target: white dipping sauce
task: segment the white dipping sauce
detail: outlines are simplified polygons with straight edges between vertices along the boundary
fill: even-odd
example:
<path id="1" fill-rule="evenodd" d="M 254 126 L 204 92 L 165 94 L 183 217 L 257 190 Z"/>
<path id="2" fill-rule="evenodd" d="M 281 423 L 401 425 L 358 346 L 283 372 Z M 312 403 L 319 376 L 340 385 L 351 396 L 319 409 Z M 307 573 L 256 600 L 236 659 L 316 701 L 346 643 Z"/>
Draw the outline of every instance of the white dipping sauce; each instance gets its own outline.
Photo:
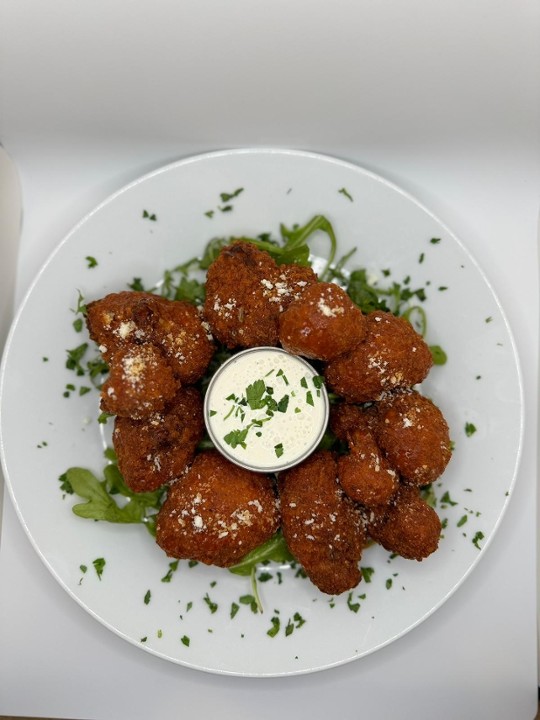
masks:
<path id="1" fill-rule="evenodd" d="M 262 472 L 276 472 L 299 463 L 314 451 L 325 432 L 329 411 L 328 396 L 321 376 L 304 360 L 275 347 L 260 347 L 242 351 L 225 362 L 214 375 L 208 387 L 205 399 L 204 413 L 207 430 L 216 448 L 231 461 L 243 467 Z"/>

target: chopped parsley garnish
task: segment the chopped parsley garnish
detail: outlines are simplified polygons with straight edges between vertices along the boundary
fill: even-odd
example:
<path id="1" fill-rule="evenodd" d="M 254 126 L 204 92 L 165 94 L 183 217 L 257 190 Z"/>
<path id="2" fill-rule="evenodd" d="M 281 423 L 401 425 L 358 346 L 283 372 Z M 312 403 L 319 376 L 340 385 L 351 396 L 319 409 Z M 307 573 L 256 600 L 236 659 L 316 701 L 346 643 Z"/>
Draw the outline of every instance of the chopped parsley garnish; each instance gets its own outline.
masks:
<path id="1" fill-rule="evenodd" d="M 85 370 L 81 363 L 81 361 L 89 347 L 88 343 L 85 342 L 74 348 L 66 351 L 67 353 L 66 368 L 74 371 L 77 375 L 82 376 L 85 374 Z"/>
<path id="2" fill-rule="evenodd" d="M 94 567 L 99 580 L 101 580 L 102 575 L 106 564 L 106 560 L 103 558 L 96 558 L 92 563 Z"/>
<path id="3" fill-rule="evenodd" d="M 276 375 L 276 377 L 281 377 L 286 385 L 289 385 L 289 382 L 287 378 L 282 369 L 279 369 Z"/>
<path id="4" fill-rule="evenodd" d="M 145 288 L 140 277 L 134 277 L 131 283 L 128 284 L 127 287 L 134 291 L 145 291 Z"/>
<path id="5" fill-rule="evenodd" d="M 179 562 L 179 560 L 175 560 L 169 563 L 169 569 L 164 577 L 161 578 L 161 582 L 167 583 L 171 583 L 172 577 L 174 573 L 178 568 Z"/>
<path id="6" fill-rule="evenodd" d="M 223 437 L 224 441 L 233 449 L 239 446 L 245 449 L 247 446 L 245 441 L 250 428 L 245 428 L 242 430 L 233 430 Z"/>
<path id="7" fill-rule="evenodd" d="M 351 592 L 350 591 L 347 597 L 347 607 L 353 612 L 357 613 L 360 609 L 360 603 L 356 602 L 353 602 L 353 593 Z"/>
<path id="8" fill-rule="evenodd" d="M 224 192 L 220 193 L 220 195 L 221 201 L 225 203 L 235 198 L 243 192 L 244 188 L 239 188 L 234 191 L 235 192 L 229 193 Z"/>
<path id="9" fill-rule="evenodd" d="M 257 380 L 246 388 L 246 399 L 249 406 L 252 410 L 261 409 L 267 404 L 263 397 L 266 391 L 266 385 L 263 379 Z"/>
<path id="10" fill-rule="evenodd" d="M 481 549 L 479 545 L 479 542 L 484 539 L 485 536 L 484 536 L 483 532 L 479 531 L 478 530 L 472 540 L 472 543 L 479 549 Z"/>
<path id="11" fill-rule="evenodd" d="M 191 646 L 190 645 L 190 638 L 186 635 L 185 635 L 181 638 L 181 642 L 187 647 Z"/>
<path id="12" fill-rule="evenodd" d="M 446 491 L 441 498 L 440 501 L 443 504 L 453 506 L 457 505 L 457 502 L 451 499 L 448 491 Z"/>
<path id="13" fill-rule="evenodd" d="M 256 599 L 254 595 L 249 594 L 245 594 L 238 599 L 241 604 L 249 606 L 252 612 L 256 615 L 259 611 L 259 606 Z"/>
<path id="14" fill-rule="evenodd" d="M 444 365 L 447 361 L 447 356 L 444 350 L 438 345 L 430 345 L 429 347 L 432 357 L 434 365 Z"/>
<path id="15" fill-rule="evenodd" d="M 282 413 L 286 413 L 288 408 L 289 402 L 289 395 L 285 395 L 277 404 L 277 411 Z"/>
<path id="16" fill-rule="evenodd" d="M 98 263 L 95 257 L 91 256 L 86 256 L 87 266 L 88 268 L 92 268 L 97 267 Z"/>
<path id="17" fill-rule="evenodd" d="M 217 611 L 218 607 L 218 604 L 212 601 L 209 596 L 207 592 L 203 599 L 204 601 L 207 605 L 211 613 L 213 614 Z"/>
<path id="18" fill-rule="evenodd" d="M 375 571 L 374 568 L 370 567 L 361 567 L 361 571 L 363 580 L 367 583 L 371 582 L 372 575 L 373 575 Z"/>
<path id="19" fill-rule="evenodd" d="M 267 631 L 267 635 L 270 637 L 275 637 L 279 632 L 281 624 L 280 619 L 277 615 L 271 618 L 271 628 Z"/>
<path id="20" fill-rule="evenodd" d="M 147 591 L 144 597 L 144 604 L 147 605 L 150 603 L 151 597 L 151 590 L 147 590 Z"/>
<path id="21" fill-rule="evenodd" d="M 344 195 L 346 198 L 352 202 L 353 202 L 353 198 L 351 194 L 349 193 L 345 187 L 343 187 L 337 191 L 339 192 L 339 193 Z"/>
<path id="22" fill-rule="evenodd" d="M 146 210 L 143 210 L 142 217 L 151 221 L 156 221 L 157 219 L 157 217 L 155 213 L 150 213 Z"/>
<path id="23" fill-rule="evenodd" d="M 274 449 L 276 456 L 278 458 L 282 456 L 284 451 L 283 444 L 281 443 L 274 445 Z"/>
<path id="24" fill-rule="evenodd" d="M 472 423 L 470 422 L 466 422 L 464 427 L 465 433 L 467 437 L 471 437 L 477 430 L 476 426 Z"/>

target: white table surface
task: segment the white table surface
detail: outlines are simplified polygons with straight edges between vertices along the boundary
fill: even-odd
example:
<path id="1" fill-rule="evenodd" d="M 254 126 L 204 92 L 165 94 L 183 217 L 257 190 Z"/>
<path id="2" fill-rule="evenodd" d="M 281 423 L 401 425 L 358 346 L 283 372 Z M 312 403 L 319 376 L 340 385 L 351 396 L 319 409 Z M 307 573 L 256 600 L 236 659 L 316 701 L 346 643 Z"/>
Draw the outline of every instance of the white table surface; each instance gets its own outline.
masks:
<path id="1" fill-rule="evenodd" d="M 538 213 L 540 194 L 539 7 L 523 0 L 495 8 L 492 2 L 412 3 L 391 8 L 367 1 L 310 3 L 197 2 L 116 3 L 114 9 L 102 0 L 77 5 L 59 0 L 45 9 L 37 0 L 8 0 L 3 7 L 2 141 L 14 159 L 22 183 L 24 219 L 16 276 L 15 306 L 19 305 L 32 279 L 51 250 L 84 214 L 124 183 L 165 162 L 200 151 L 233 146 L 271 145 L 316 150 L 353 160 L 401 185 L 436 213 L 463 240 L 488 275 L 511 323 L 521 360 L 526 402 L 526 423 L 522 460 L 514 495 L 496 537 L 472 575 L 438 611 L 405 637 L 372 655 L 336 669 L 302 677 L 263 680 L 221 677 L 189 670 L 155 658 L 110 633 L 68 598 L 38 559 L 17 520 L 9 498 L 4 500 L 0 554 L 0 714 L 100 720 L 158 717 L 165 720 L 191 712 L 203 717 L 242 718 L 466 718 L 530 719 L 536 714 L 536 517 L 538 345 Z M 8 267 L 8 244 L 2 237 L 0 268 Z"/>

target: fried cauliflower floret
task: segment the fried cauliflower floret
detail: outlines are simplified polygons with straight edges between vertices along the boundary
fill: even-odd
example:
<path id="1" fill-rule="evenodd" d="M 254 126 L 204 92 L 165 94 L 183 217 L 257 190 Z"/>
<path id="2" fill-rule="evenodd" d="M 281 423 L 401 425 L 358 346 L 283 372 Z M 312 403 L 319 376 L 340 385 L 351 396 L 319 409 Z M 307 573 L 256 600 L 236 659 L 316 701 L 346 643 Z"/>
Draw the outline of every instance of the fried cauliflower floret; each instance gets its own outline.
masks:
<path id="1" fill-rule="evenodd" d="M 161 412 L 177 393 L 180 383 L 175 377 L 170 366 L 162 354 L 154 345 L 148 344 L 128 346 L 114 354 L 111 360 L 109 376 L 101 388 L 101 409 L 106 413 L 138 419 L 146 418 L 156 412 Z"/>
<path id="2" fill-rule="evenodd" d="M 338 459 L 338 475 L 341 486 L 347 495 L 352 499 L 368 509 L 385 505 L 390 501 L 398 488 L 398 475 L 385 458 L 377 444 L 372 432 L 366 423 L 363 427 L 350 431 L 348 435 L 349 454 L 342 455 Z"/>
<path id="3" fill-rule="evenodd" d="M 402 486 L 385 514 L 381 517 L 374 516 L 374 520 L 368 523 L 367 530 L 370 537 L 381 545 L 387 550 L 408 559 L 422 560 L 437 550 L 441 531 L 441 522 L 435 511 L 420 496 L 417 488 L 408 486 Z"/>
<path id="4" fill-rule="evenodd" d="M 320 282 L 307 287 L 300 298 L 292 302 L 279 318 L 279 339 L 283 348 L 289 352 L 309 358 L 328 361 L 349 351 L 364 338 L 367 325 L 365 317 L 358 307 L 354 304 L 345 291 L 334 283 Z"/>
<path id="5" fill-rule="evenodd" d="M 249 242 L 237 241 L 224 247 L 207 272 L 204 312 L 214 336 L 223 344 L 229 348 L 241 347 L 274 346 L 278 344 L 278 316 L 290 302 L 299 297 L 307 286 L 318 280 L 311 268 L 288 265 L 278 266 L 268 253 L 260 250 Z"/>
<path id="6" fill-rule="evenodd" d="M 197 308 L 189 302 L 175 301 L 149 293 L 128 291 L 108 295 L 101 299 L 87 304 L 87 324 L 90 336 L 98 345 L 104 359 L 110 364 L 115 354 L 120 350 L 139 344 L 151 343 L 159 347 L 168 361 L 175 375 L 185 384 L 192 384 L 202 377 L 207 368 L 214 351 L 214 345 Z"/>
<path id="7" fill-rule="evenodd" d="M 279 511 L 272 481 L 269 476 L 243 469 L 231 463 L 215 451 L 207 451 L 197 455 L 191 467 L 183 477 L 171 486 L 166 499 L 157 516 L 156 539 L 159 546 L 171 557 L 196 560 L 206 564 L 227 567 L 234 564 L 256 547 L 271 538 L 279 528 Z"/>
<path id="8" fill-rule="evenodd" d="M 280 474 L 279 479 L 279 489 L 282 518 L 282 529 L 285 540 L 292 553 L 305 570 L 311 581 L 323 592 L 329 594 L 339 594 L 356 586 L 362 577 L 358 566 L 364 544 L 365 536 L 362 518 L 359 510 L 343 492 L 338 483 L 336 462 L 329 451 L 318 451 L 302 463 Z"/>
<path id="9" fill-rule="evenodd" d="M 325 370 L 326 380 L 330 388 L 350 402 L 363 402 L 381 399 L 383 393 L 399 388 L 407 388 L 421 382 L 427 375 L 432 365 L 432 357 L 428 346 L 407 320 L 382 311 L 375 311 L 367 315 L 367 333 L 365 339 L 349 352 L 329 362 Z"/>
<path id="10" fill-rule="evenodd" d="M 181 380 L 182 384 L 192 384 L 198 381 L 204 374 L 214 353 L 215 347 L 209 331 L 196 306 L 190 303 L 182 301 L 165 301 L 149 305 L 152 311 L 150 339 L 155 345 L 159 346 L 171 366 L 175 375 Z"/>
<path id="11" fill-rule="evenodd" d="M 344 402 L 342 402 L 331 406 L 329 424 L 331 430 L 339 441 L 348 442 L 349 434 L 359 428 L 363 428 L 367 425 L 368 428 L 372 428 L 374 420 L 374 414 L 376 410 L 373 406 L 365 407 Z"/>
<path id="12" fill-rule="evenodd" d="M 180 390 L 166 410 L 160 413 L 156 413 L 143 420 L 137 420 L 127 417 L 116 417 L 113 435 L 113 444 L 117 457 L 119 469 L 128 487 L 135 492 L 149 492 L 180 477 L 194 458 L 196 448 L 203 435 L 204 429 L 203 406 L 199 391 L 191 387 Z"/>
<path id="13" fill-rule="evenodd" d="M 421 486 L 431 483 L 443 473 L 451 457 L 451 444 L 448 425 L 440 409 L 430 400 L 414 390 L 390 394 L 377 404 L 377 421 L 374 430 L 378 445 L 384 452 L 392 467 L 410 484 Z"/>
<path id="14" fill-rule="evenodd" d="M 86 322 L 90 337 L 98 346 L 105 361 L 109 363 L 116 352 L 132 344 L 148 342 L 150 327 L 138 317 L 141 311 L 154 296 L 149 293 L 134 291 L 124 291 L 117 293 L 112 293 L 98 300 L 88 303 L 86 307 Z"/>

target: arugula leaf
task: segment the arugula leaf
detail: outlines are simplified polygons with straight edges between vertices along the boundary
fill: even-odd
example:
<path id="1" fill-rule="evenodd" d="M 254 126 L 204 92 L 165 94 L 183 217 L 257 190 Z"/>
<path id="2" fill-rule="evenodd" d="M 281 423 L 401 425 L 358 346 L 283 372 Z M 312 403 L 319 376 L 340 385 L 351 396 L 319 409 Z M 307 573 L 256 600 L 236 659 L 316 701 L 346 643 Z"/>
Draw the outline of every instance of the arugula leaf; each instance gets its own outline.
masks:
<path id="1" fill-rule="evenodd" d="M 309 257 L 309 250 L 306 244 L 309 237 L 318 230 L 322 231 L 327 234 L 330 241 L 330 249 L 325 267 L 319 275 L 320 281 L 325 281 L 330 267 L 334 260 L 337 247 L 337 242 L 332 225 L 327 218 L 321 215 L 316 215 L 302 227 L 297 227 L 293 229 L 288 229 L 282 224 L 280 228 L 282 235 L 286 240 L 285 244 L 282 249 L 282 254 L 281 258 L 278 262 L 282 263 L 287 262 L 295 262 L 298 264 L 307 264 L 290 259 L 293 256 L 300 255 L 305 256 L 306 250 Z"/>
<path id="2" fill-rule="evenodd" d="M 73 505 L 73 512 L 80 517 L 103 520 L 110 522 L 141 522 L 140 508 L 135 504 L 128 503 L 123 509 L 119 507 L 101 482 L 89 470 L 74 467 L 67 470 L 66 475 L 68 481 L 76 494 L 88 501 L 84 503 Z"/>
<path id="3" fill-rule="evenodd" d="M 352 301 L 366 314 L 375 310 L 390 311 L 384 300 L 379 297 L 379 293 L 368 282 L 366 269 L 362 268 L 352 272 L 350 276 L 347 288 L 347 292 Z"/>
<path id="4" fill-rule="evenodd" d="M 116 523 L 137 523 L 148 524 L 151 530 L 151 517 L 148 513 L 149 508 L 156 509 L 160 506 L 163 489 L 150 493 L 133 493 L 125 484 L 117 466 L 112 464 L 107 466 L 104 471 L 105 478 L 102 482 L 90 471 L 84 468 L 74 467 L 68 469 L 65 474 L 66 479 L 75 493 L 88 502 L 73 505 L 72 511 L 79 517 Z M 119 506 L 112 495 L 120 494 L 129 499 L 125 506 Z"/>
<path id="5" fill-rule="evenodd" d="M 117 465 L 112 463 L 104 467 L 105 487 L 110 494 L 120 494 L 127 498 L 137 501 L 140 505 L 152 508 L 159 509 L 161 505 L 162 496 L 164 492 L 162 488 L 151 492 L 134 492 L 126 485 L 122 475 Z"/>
<path id="6" fill-rule="evenodd" d="M 288 548 L 280 530 L 274 536 L 267 541 L 250 552 L 236 564 L 228 568 L 231 573 L 243 576 L 250 576 L 257 565 L 268 561 L 272 561 L 280 563 L 290 562 L 294 562 L 295 559 Z"/>

